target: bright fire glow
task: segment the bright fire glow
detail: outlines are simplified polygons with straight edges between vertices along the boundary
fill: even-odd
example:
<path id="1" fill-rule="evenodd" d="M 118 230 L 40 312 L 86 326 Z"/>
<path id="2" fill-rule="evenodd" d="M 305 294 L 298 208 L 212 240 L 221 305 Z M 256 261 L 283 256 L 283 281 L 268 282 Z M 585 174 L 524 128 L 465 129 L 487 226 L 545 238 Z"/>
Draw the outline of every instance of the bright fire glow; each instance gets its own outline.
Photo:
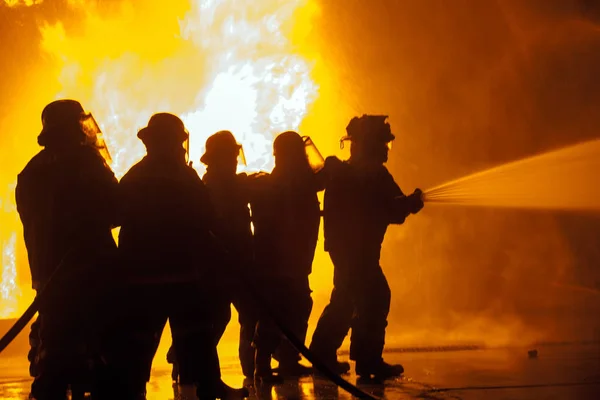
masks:
<path id="1" fill-rule="evenodd" d="M 86 110 L 92 112 L 102 129 L 113 160 L 112 167 L 119 178 L 146 153 L 144 147 L 136 135 L 153 113 L 164 111 L 180 115 L 190 132 L 190 160 L 201 175 L 205 171 L 199 160 L 203 152 L 206 138 L 217 130 L 227 129 L 232 131 L 244 149 L 248 166 L 240 168 L 248 171 L 269 170 L 273 167 L 272 140 L 277 133 L 290 129 L 297 130 L 318 94 L 318 88 L 311 78 L 313 62 L 302 57 L 297 48 L 310 27 L 310 19 L 319 8 L 310 0 L 173 0 L 168 7 L 162 2 L 136 2 L 135 6 L 126 1 L 109 9 L 100 9 L 102 2 L 69 1 L 70 6 L 81 14 L 81 23 L 75 30 L 61 23 L 41 25 L 42 40 L 41 49 L 56 61 L 56 77 L 62 88 L 55 98 L 72 98 L 80 100 Z M 18 299 L 18 287 L 15 283 L 15 234 L 11 233 L 3 258 L 1 315 L 16 316 L 16 311 L 6 299 Z M 40 4 L 35 0 L 4 0 L 11 6 Z"/>
<path id="2" fill-rule="evenodd" d="M 6 318 L 11 316 L 18 310 L 18 306 L 21 293 L 17 282 L 16 257 L 16 233 L 12 233 L 7 241 L 2 243 L 2 269 L 0 289 L 0 299 L 2 306 L 0 309 L 0 318 Z"/>
<path id="3" fill-rule="evenodd" d="M 132 6 L 123 6 L 118 17 L 110 19 L 102 18 L 92 9 L 88 10 L 84 33 L 80 36 L 69 36 L 61 24 L 43 28 L 43 48 L 61 62 L 60 80 L 64 90 L 56 97 L 80 98 L 86 108 L 94 114 L 105 134 L 113 159 L 113 168 L 120 178 L 146 151 L 136 136 L 136 132 L 146 124 L 152 113 L 162 111 L 173 112 L 181 116 L 190 132 L 190 159 L 201 173 L 204 169 L 198 164 L 207 137 L 221 129 L 230 129 L 244 147 L 249 170 L 271 169 L 273 165 L 271 144 L 275 134 L 288 129 L 297 129 L 317 95 L 317 87 L 310 77 L 311 64 L 294 52 L 294 47 L 283 30 L 290 30 L 290 21 L 308 1 L 302 0 L 289 1 L 275 0 L 262 2 L 231 0 L 196 0 L 178 24 L 159 23 L 162 13 L 154 12 L 155 22 L 145 12 L 143 24 Z"/>
<path id="4" fill-rule="evenodd" d="M 4 0 L 4 2 L 7 6 L 11 7 L 22 6 L 27 6 L 27 7 L 39 4 L 41 4 L 43 0 Z"/>

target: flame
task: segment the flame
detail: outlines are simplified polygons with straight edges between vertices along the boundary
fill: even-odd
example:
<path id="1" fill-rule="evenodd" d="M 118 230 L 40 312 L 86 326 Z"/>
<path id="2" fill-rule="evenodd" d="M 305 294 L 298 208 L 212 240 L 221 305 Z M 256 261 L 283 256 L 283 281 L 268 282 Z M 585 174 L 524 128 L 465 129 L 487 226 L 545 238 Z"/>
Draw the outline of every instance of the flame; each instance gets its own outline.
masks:
<path id="1" fill-rule="evenodd" d="M 0 285 L 0 298 L 2 306 L 0 309 L 0 318 L 6 318 L 11 316 L 18 311 L 19 300 L 21 296 L 21 292 L 17 282 L 16 257 L 16 241 L 17 237 L 16 233 L 12 233 L 7 241 L 4 241 L 2 245 L 2 271 Z"/>
<path id="2" fill-rule="evenodd" d="M 61 88 L 54 98 L 73 98 L 79 100 L 98 122 L 112 157 L 112 167 L 118 179 L 145 154 L 144 146 L 136 135 L 154 112 L 168 111 L 179 115 L 190 132 L 190 159 L 201 175 L 205 167 L 199 162 L 207 136 L 219 130 L 230 129 L 243 146 L 247 164 L 239 169 L 248 171 L 269 170 L 273 167 L 272 142 L 276 134 L 289 129 L 298 130 L 318 94 L 318 87 L 311 77 L 315 61 L 307 60 L 298 50 L 304 44 L 311 27 L 311 20 L 320 10 L 313 0 L 172 0 L 167 8 L 162 2 L 136 2 L 124 1 L 115 6 L 81 0 L 68 0 L 71 10 L 78 15 L 79 24 L 45 23 L 41 25 L 41 51 L 50 56 L 56 64 L 55 76 Z M 6 226 L 0 237 L 3 245 L 3 272 L 0 283 L 2 298 L 0 316 L 17 316 L 29 298 L 21 293 L 17 284 L 16 251 L 22 247 L 15 242 L 19 224 L 15 209 L 7 214 L 15 218 L 10 227 Z M 41 4 L 42 0 L 3 0 L 9 6 L 30 6 Z"/>
<path id="3" fill-rule="evenodd" d="M 44 0 L 4 0 L 4 4 L 10 7 L 24 6 L 28 7 L 41 4 Z"/>
<path id="4" fill-rule="evenodd" d="M 17 280 L 17 267 L 16 258 L 18 217 L 14 200 L 9 200 L 11 196 L 7 195 L 0 197 L 0 212 L 2 212 L 2 224 L 0 227 L 0 243 L 2 252 L 0 276 L 0 318 L 14 317 L 17 313 L 21 311 L 21 301 L 23 294 Z M 14 193 L 15 182 L 9 185 L 8 192 Z"/>
<path id="5" fill-rule="evenodd" d="M 153 112 L 166 111 L 180 115 L 190 132 L 190 159 L 201 174 L 204 168 L 197 163 L 203 151 L 206 138 L 218 130 L 230 129 L 243 146 L 248 164 L 246 170 L 270 169 L 273 165 L 271 145 L 274 136 L 283 130 L 298 129 L 310 106 L 316 98 L 318 89 L 310 76 L 312 64 L 294 52 L 292 41 L 285 33 L 292 30 L 294 17 L 303 9 L 314 11 L 307 0 L 274 0 L 262 2 L 231 0 L 198 0 L 193 2 L 184 17 L 175 24 L 169 23 L 164 13 L 153 10 L 140 11 L 128 3 L 123 4 L 117 16 L 105 18 L 93 7 L 84 9 L 86 16 L 83 35 L 69 36 L 61 23 L 42 28 L 43 49 L 55 57 L 60 65 L 60 81 L 64 89 L 56 96 L 78 98 L 94 114 L 106 136 L 107 145 L 112 154 L 114 172 L 120 177 L 146 153 L 136 134 L 137 130 L 144 127 Z"/>
<path id="6" fill-rule="evenodd" d="M 191 39 L 206 56 L 213 70 L 209 79 L 212 83 L 202 99 L 199 110 L 184 115 L 184 120 L 197 139 L 191 142 L 190 157 L 194 160 L 200 156 L 204 140 L 211 134 L 221 129 L 229 129 L 235 134 L 244 147 L 249 170 L 271 169 L 273 165 L 271 145 L 273 136 L 279 132 L 290 129 L 297 130 L 310 105 L 316 97 L 317 88 L 310 78 L 310 65 L 299 55 L 293 53 L 289 41 L 282 32 L 282 25 L 291 18 L 303 1 L 280 1 L 264 2 L 257 7 L 256 2 L 249 2 L 242 8 L 239 2 L 207 0 L 196 3 L 181 25 L 183 38 Z"/>

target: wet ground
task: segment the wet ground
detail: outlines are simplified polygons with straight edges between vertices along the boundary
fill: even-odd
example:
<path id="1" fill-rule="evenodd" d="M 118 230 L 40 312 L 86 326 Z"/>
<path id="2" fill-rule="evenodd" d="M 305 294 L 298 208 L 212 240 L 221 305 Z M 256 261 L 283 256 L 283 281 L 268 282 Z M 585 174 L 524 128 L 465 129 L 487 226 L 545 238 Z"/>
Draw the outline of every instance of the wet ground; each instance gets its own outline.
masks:
<path id="1" fill-rule="evenodd" d="M 364 384 L 358 383 L 360 388 L 376 396 L 392 400 L 417 398 L 434 399 L 600 399 L 600 348 L 597 344 L 579 345 L 542 346 L 537 348 L 539 356 L 530 359 L 527 349 L 520 348 L 430 352 L 386 352 L 386 360 L 394 362 L 401 362 L 406 368 L 405 378 L 387 382 L 383 385 Z M 253 398 L 274 399 L 351 399 L 350 395 L 321 378 L 306 377 L 298 381 L 290 381 L 282 386 L 253 391 Z M 27 375 L 27 367 L 22 358 L 0 358 L 0 399 L 13 400 L 27 399 L 30 381 Z M 163 364 L 154 369 L 152 379 L 148 386 L 148 400 L 161 400 L 182 398 L 172 386 L 168 366 Z M 222 359 L 224 380 L 232 386 L 240 386 L 243 381 L 235 357 Z M 355 375 L 347 375 L 346 379 L 357 384 Z"/>

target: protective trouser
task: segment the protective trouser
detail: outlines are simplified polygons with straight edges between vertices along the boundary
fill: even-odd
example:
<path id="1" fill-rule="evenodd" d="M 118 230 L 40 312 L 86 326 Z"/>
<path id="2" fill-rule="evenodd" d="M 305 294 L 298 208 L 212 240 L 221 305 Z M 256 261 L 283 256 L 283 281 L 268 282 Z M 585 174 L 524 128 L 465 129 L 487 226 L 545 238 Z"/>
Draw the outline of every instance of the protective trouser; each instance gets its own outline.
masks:
<path id="1" fill-rule="evenodd" d="M 30 364 L 29 370 L 31 378 L 37 376 L 37 355 L 39 347 L 39 328 L 40 322 L 38 317 L 32 324 L 30 330 L 29 339 L 30 349 L 27 357 Z"/>
<path id="2" fill-rule="evenodd" d="M 308 283 L 308 279 L 271 278 L 262 280 L 261 287 L 261 297 L 267 304 L 267 309 L 261 309 L 254 339 L 254 346 L 256 350 L 256 373 L 261 374 L 270 374 L 270 361 L 271 357 L 282 343 L 288 347 L 284 347 L 280 353 L 280 360 L 287 360 L 284 362 L 297 362 L 300 358 L 298 352 L 289 343 L 281 342 L 282 334 L 269 311 L 273 313 L 276 318 L 302 340 L 306 338 L 307 322 L 312 306 L 311 292 Z M 258 365 L 260 360 L 262 364 Z"/>
<path id="3" fill-rule="evenodd" d="M 342 344 L 351 326 L 352 328 L 350 354 L 351 359 L 362 365 L 376 365 L 382 361 L 382 355 L 385 342 L 385 333 L 390 305 L 391 295 L 389 285 L 377 260 L 370 262 L 363 260 L 359 257 L 352 257 L 334 252 L 329 252 L 334 265 L 334 287 L 330 300 L 319 320 L 310 345 L 311 351 L 324 362 L 332 366 L 337 359 L 336 351 Z"/>
<path id="4" fill-rule="evenodd" d="M 120 289 L 119 302 L 124 310 L 113 321 L 105 336 L 104 355 L 107 362 L 104 378 L 104 387 L 103 396 L 115 396 L 126 399 L 134 398 L 145 392 L 145 384 L 149 381 L 152 362 L 158 346 L 164 327 L 169 319 L 173 338 L 173 349 L 179 370 L 180 382 L 201 384 L 207 381 L 212 382 L 220 379 L 220 372 L 212 322 L 206 316 L 213 306 L 204 298 L 198 298 L 203 289 L 194 283 L 176 283 L 170 284 L 139 285 Z"/>
<path id="5" fill-rule="evenodd" d="M 242 289 L 233 295 L 233 303 L 238 313 L 238 319 L 240 326 L 240 338 L 238 352 L 243 374 L 248 378 L 252 378 L 254 374 L 254 347 L 252 345 L 259 317 L 259 310 L 255 301 L 247 290 Z"/>
<path id="6" fill-rule="evenodd" d="M 308 279 L 308 277 L 305 279 L 298 279 L 289 286 L 289 296 L 286 300 L 287 308 L 287 314 L 285 318 L 286 325 L 297 338 L 305 344 L 308 327 L 308 323 L 313 305 Z M 301 359 L 300 353 L 291 343 L 287 338 L 283 337 L 275 353 L 275 357 L 279 362 L 281 367 L 297 364 Z"/>
<path id="7" fill-rule="evenodd" d="M 31 388 L 31 396 L 38 400 L 65 398 L 68 386 L 90 388 L 91 382 L 91 363 L 94 353 L 93 347 L 95 342 L 92 337 L 94 313 L 90 309 L 90 304 L 80 291 L 74 289 L 63 293 L 59 291 L 47 292 L 40 306 L 38 318 L 36 322 L 37 326 L 32 328 L 34 337 L 37 330 L 37 346 L 32 364 L 35 366 L 34 379 Z"/>

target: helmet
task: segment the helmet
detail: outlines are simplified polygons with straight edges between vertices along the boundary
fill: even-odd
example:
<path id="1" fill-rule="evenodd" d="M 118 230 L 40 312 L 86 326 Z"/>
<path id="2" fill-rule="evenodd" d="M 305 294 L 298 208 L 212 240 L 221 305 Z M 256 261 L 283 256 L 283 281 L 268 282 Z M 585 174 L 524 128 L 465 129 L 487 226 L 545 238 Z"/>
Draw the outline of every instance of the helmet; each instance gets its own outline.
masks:
<path id="1" fill-rule="evenodd" d="M 274 156 L 281 156 L 285 157 L 292 154 L 304 153 L 304 143 L 301 136 L 297 132 L 293 131 L 287 131 L 278 135 L 275 139 L 273 143 Z"/>
<path id="2" fill-rule="evenodd" d="M 233 134 L 230 131 L 224 130 L 211 135 L 206 141 L 205 148 L 205 152 L 200 159 L 201 162 L 207 165 L 213 162 L 214 158 L 218 158 L 222 155 L 227 154 L 235 155 L 237 157 L 241 156 L 243 164 L 245 164 L 242 147 L 236 140 Z"/>
<path id="3" fill-rule="evenodd" d="M 98 149 L 107 162 L 112 161 L 106 145 L 103 139 L 101 130 L 91 113 L 86 113 L 81 104 L 77 101 L 69 99 L 64 99 L 55 101 L 50 103 L 43 109 L 41 117 L 42 121 L 42 130 L 38 138 L 38 143 L 42 146 L 46 146 L 50 144 L 67 142 L 88 145 Z"/>
<path id="4" fill-rule="evenodd" d="M 43 109 L 41 117 L 42 123 L 42 130 L 38 137 L 38 143 L 42 146 L 60 142 L 84 142 L 85 136 L 80 127 L 80 120 L 84 114 L 84 110 L 80 103 L 74 100 L 57 100 L 49 104 Z"/>
<path id="5" fill-rule="evenodd" d="M 367 115 L 365 114 L 360 117 L 353 117 L 346 128 L 347 135 L 341 138 L 340 143 L 341 148 L 343 148 L 343 142 L 349 140 L 355 142 L 388 143 L 394 140 L 395 136 L 391 132 L 390 124 L 386 121 L 389 116 L 383 115 Z"/>
<path id="6" fill-rule="evenodd" d="M 185 127 L 183 122 L 180 118 L 173 114 L 164 112 L 152 115 L 147 126 L 143 128 L 138 132 L 137 137 L 143 142 L 146 147 L 159 147 L 177 145 L 182 145 L 185 149 L 186 162 L 189 156 L 189 134 Z"/>
<path id="7" fill-rule="evenodd" d="M 292 158 L 301 154 L 303 158 L 306 158 L 311 168 L 315 171 L 320 170 L 324 165 L 324 160 L 311 138 L 308 136 L 300 136 L 296 131 L 286 131 L 276 137 L 273 144 L 274 152 L 275 156 L 291 157 Z"/>
<path id="8" fill-rule="evenodd" d="M 185 128 L 182 120 L 178 117 L 169 113 L 157 113 L 152 115 L 147 126 L 143 128 L 138 132 L 137 137 L 145 144 L 150 142 L 173 143 L 183 144 L 189 138 L 189 134 Z"/>
<path id="9" fill-rule="evenodd" d="M 183 145 L 186 149 L 186 160 L 189 154 L 189 134 L 180 118 L 173 114 L 169 113 L 155 113 L 150 119 L 147 126 L 138 131 L 137 137 L 143 142 L 146 147 L 173 145 Z"/>
<path id="10" fill-rule="evenodd" d="M 41 117 L 43 128 L 42 132 L 47 131 L 55 127 L 63 127 L 78 124 L 82 114 L 84 114 L 84 110 L 82 106 L 78 101 L 67 99 L 59 100 L 50 103 L 43 109 Z"/>

